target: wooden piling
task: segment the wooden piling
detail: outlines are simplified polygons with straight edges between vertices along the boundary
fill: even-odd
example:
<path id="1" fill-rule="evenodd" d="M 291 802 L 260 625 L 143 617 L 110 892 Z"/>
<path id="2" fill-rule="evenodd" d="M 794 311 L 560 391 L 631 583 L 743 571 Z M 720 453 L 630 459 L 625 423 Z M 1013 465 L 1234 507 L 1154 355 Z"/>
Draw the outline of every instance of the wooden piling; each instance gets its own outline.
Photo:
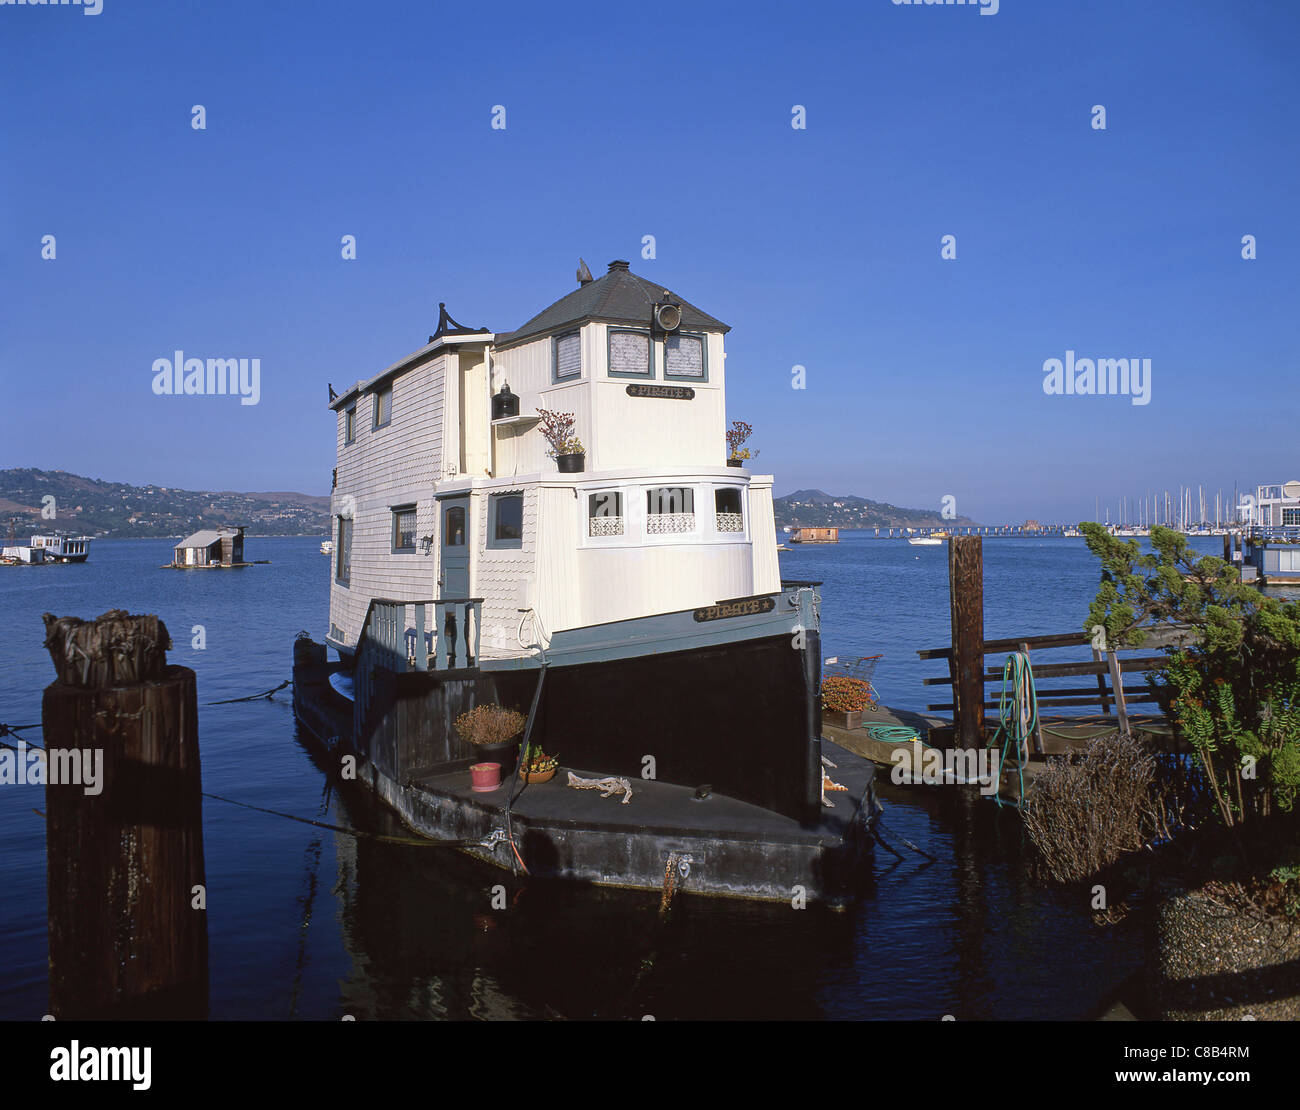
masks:
<path id="1" fill-rule="evenodd" d="M 188 1019 L 208 1016 L 208 949 L 195 672 L 166 664 L 167 632 L 157 617 L 133 617 L 116 610 L 91 623 L 46 615 L 47 641 L 60 678 L 44 690 L 42 716 L 47 752 L 46 818 L 51 1012 L 59 1019 Z M 82 772 L 73 782 L 68 771 L 74 761 L 54 754 L 77 748 Z M 98 782 L 87 783 L 86 769 L 98 765 Z"/>
<path id="2" fill-rule="evenodd" d="M 984 662 L 982 538 L 969 536 L 949 538 L 949 565 L 954 703 L 955 745 L 965 749 L 982 747 L 984 742 Z"/>

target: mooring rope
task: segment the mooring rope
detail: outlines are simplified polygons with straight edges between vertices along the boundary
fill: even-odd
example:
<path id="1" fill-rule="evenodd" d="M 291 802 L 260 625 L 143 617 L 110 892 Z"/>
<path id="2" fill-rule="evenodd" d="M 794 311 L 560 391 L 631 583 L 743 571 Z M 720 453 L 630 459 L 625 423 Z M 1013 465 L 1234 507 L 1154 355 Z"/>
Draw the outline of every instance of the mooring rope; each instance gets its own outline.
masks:
<path id="1" fill-rule="evenodd" d="M 216 705 L 230 704 L 255 700 L 270 699 L 272 695 L 292 684 L 292 679 L 287 679 L 277 686 L 265 692 L 244 697 L 209 702 L 204 704 L 211 706 Z"/>

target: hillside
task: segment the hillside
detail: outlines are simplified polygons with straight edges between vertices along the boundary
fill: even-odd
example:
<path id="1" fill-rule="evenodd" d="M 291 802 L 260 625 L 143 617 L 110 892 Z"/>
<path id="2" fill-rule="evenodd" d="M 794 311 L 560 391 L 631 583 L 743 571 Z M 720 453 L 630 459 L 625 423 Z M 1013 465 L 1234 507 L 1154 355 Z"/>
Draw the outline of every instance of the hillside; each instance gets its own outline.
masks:
<path id="1" fill-rule="evenodd" d="M 829 495 L 819 489 L 801 490 L 773 500 L 777 526 L 834 527 L 849 529 L 885 527 L 940 527 L 950 525 L 967 525 L 977 523 L 964 515 L 945 520 L 938 511 L 905 508 L 851 495 Z"/>
<path id="2" fill-rule="evenodd" d="M 47 531 L 82 532 L 97 537 L 179 537 L 205 527 L 241 525 L 254 535 L 326 535 L 330 533 L 329 497 L 289 492 L 252 493 L 195 491 L 152 485 L 141 487 L 89 478 L 60 471 L 19 468 L 0 470 L 0 530 L 7 539 L 11 523 L 16 537 L 25 543 L 32 533 Z M 41 510 L 46 496 L 54 496 L 57 515 L 54 520 L 42 519 Z"/>

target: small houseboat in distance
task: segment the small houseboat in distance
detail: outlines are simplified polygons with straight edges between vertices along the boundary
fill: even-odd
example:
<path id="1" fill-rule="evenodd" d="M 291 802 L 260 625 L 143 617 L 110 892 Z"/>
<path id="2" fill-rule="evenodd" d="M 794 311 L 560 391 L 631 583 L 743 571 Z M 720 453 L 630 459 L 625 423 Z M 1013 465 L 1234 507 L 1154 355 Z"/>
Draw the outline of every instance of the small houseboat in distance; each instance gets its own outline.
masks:
<path id="1" fill-rule="evenodd" d="M 225 568 L 235 568 L 251 565 L 244 561 L 244 527 L 222 527 L 217 529 L 202 530 L 187 537 L 178 543 L 174 550 L 174 561 L 165 567 L 178 569 Z"/>
<path id="2" fill-rule="evenodd" d="M 338 425 L 328 632 L 322 643 L 300 635 L 294 650 L 294 703 L 299 719 L 334 758 L 354 757 L 357 779 L 372 787 L 414 830 L 504 867 L 544 876 L 658 891 L 675 869 L 678 889 L 786 901 L 795 887 L 833 904 L 846 898 L 868 840 L 874 797 L 871 764 L 821 739 L 818 583 L 780 581 L 770 477 L 726 464 L 723 323 L 616 260 L 598 281 L 581 265 L 578 287 L 508 334 L 461 326 L 443 310 L 429 343 L 331 398 Z M 461 713 L 490 703 L 529 715 L 522 741 L 560 759 L 553 781 L 519 787 L 512 756 L 497 790 L 475 793 L 469 768 L 479 760 L 452 726 Z M 541 433 L 542 410 L 570 414 L 584 451 L 561 470 Z M 570 777 L 625 787 L 632 792 L 570 788 Z M 823 778 L 824 754 L 842 791 L 828 801 Z"/>
<path id="3" fill-rule="evenodd" d="M 805 543 L 814 544 L 839 542 L 838 527 L 797 527 L 790 534 L 789 543 Z"/>
<path id="4" fill-rule="evenodd" d="M 87 561 L 91 539 L 86 536 L 71 536 L 60 533 L 50 535 L 34 535 L 31 540 L 31 547 L 43 549 L 45 560 L 66 563 L 79 563 Z"/>

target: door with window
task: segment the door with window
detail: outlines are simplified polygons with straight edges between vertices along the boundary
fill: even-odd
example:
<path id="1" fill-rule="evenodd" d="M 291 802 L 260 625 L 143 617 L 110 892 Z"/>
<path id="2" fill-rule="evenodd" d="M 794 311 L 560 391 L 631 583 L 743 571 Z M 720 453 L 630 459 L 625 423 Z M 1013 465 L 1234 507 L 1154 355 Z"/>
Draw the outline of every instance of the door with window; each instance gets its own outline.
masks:
<path id="1" fill-rule="evenodd" d="M 439 599 L 465 598 L 469 597 L 469 566 L 470 556 L 469 533 L 469 498 L 447 498 L 440 502 L 441 522 L 441 538 L 439 592 Z"/>

